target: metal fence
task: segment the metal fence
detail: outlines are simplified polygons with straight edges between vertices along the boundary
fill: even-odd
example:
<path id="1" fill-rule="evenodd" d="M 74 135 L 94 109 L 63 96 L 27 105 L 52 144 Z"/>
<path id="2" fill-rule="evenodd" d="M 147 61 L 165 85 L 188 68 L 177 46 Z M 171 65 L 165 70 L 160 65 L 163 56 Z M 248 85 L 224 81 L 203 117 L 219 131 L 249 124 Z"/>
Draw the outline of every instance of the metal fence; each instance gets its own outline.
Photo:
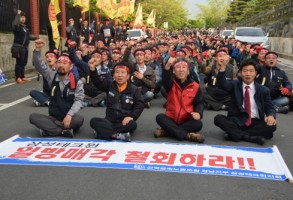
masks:
<path id="1" fill-rule="evenodd" d="M 290 20 L 291 17 L 293 17 L 293 2 L 289 3 L 285 3 L 278 6 L 279 7 L 272 8 L 272 10 L 264 13 L 261 13 L 251 18 L 243 20 L 237 23 L 236 26 L 258 26 L 256 25 L 264 24 L 268 22 L 272 22 L 280 20 Z"/>

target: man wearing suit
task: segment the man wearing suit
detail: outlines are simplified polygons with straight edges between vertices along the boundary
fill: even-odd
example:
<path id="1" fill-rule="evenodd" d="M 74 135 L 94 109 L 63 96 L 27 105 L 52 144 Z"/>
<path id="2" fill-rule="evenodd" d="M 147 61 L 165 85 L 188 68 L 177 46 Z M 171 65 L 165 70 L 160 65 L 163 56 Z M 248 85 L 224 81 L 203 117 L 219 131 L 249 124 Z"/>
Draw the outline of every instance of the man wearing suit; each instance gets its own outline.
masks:
<path id="1" fill-rule="evenodd" d="M 255 62 L 249 59 L 242 62 L 239 69 L 241 79 L 230 82 L 226 82 L 225 75 L 226 65 L 221 65 L 218 78 L 219 87 L 225 90 L 231 94 L 231 103 L 228 111 L 228 115 L 226 116 L 220 114 L 215 116 L 214 120 L 214 124 L 226 132 L 226 138 L 236 141 L 242 140 L 255 143 L 262 145 L 265 143 L 265 139 L 270 139 L 273 137 L 273 133 L 276 129 L 276 112 L 272 104 L 269 89 L 255 82 L 255 78 L 257 74 Z"/>

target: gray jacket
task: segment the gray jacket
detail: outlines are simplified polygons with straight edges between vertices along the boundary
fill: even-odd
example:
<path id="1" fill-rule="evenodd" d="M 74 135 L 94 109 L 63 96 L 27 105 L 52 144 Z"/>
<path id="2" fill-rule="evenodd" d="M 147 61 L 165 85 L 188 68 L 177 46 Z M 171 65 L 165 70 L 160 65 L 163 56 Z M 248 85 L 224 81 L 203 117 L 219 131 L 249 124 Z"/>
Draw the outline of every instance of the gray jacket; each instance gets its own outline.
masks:
<path id="1" fill-rule="evenodd" d="M 40 51 L 34 51 L 33 54 L 33 62 L 36 69 L 44 78 L 48 83 L 49 87 L 51 88 L 52 83 L 56 73 L 57 73 L 57 71 L 53 71 L 49 69 L 49 68 L 43 60 L 42 60 Z M 68 113 L 68 115 L 73 116 L 78 113 L 78 112 L 82 107 L 82 102 L 84 98 L 84 93 L 83 84 L 79 79 L 77 82 L 74 96 L 75 96 L 74 102 L 71 108 Z M 69 82 L 69 76 L 65 81 L 64 79 L 63 84 L 60 80 L 58 74 L 56 77 L 56 81 L 59 81 L 59 86 L 61 90 L 62 93 L 63 91 L 64 87 L 64 83 L 66 86 Z"/>

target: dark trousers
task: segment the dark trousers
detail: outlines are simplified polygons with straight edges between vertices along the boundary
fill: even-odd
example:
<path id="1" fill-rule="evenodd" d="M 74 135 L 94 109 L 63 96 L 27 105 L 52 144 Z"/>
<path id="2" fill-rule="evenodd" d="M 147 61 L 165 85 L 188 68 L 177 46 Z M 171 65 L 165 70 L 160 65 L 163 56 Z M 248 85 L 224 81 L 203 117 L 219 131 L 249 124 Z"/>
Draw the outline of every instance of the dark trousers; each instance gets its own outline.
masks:
<path id="1" fill-rule="evenodd" d="M 107 140 L 111 140 L 112 138 L 111 136 L 117 133 L 125 133 L 129 132 L 131 133 L 137 128 L 137 124 L 135 120 L 130 121 L 127 125 L 122 125 L 122 123 L 121 122 L 117 123 L 113 123 L 108 120 L 104 118 L 92 118 L 90 122 L 90 126 L 96 131 L 97 135 L 98 138 Z"/>
<path id="2" fill-rule="evenodd" d="M 209 93 L 205 92 L 207 93 L 204 93 L 204 99 L 205 103 L 209 104 L 212 108 L 212 109 L 217 111 L 221 109 L 223 105 L 228 106 L 229 106 L 229 105 L 231 101 L 231 97 L 229 96 L 224 96 L 220 98 L 216 98 L 212 97 Z"/>
<path id="3" fill-rule="evenodd" d="M 25 76 L 24 77 L 25 66 L 27 65 L 28 57 L 28 49 L 26 48 L 21 48 L 19 53 L 20 55 L 20 57 L 18 58 L 16 58 L 15 71 L 15 76 L 16 80 L 18 78 L 24 78 Z"/>
<path id="4" fill-rule="evenodd" d="M 175 137 L 180 140 L 181 140 L 185 139 L 188 133 L 191 132 L 197 132 L 201 130 L 202 128 L 202 122 L 199 120 L 190 119 L 182 124 L 179 125 L 175 123 L 172 119 L 165 115 L 166 114 L 161 113 L 156 116 L 156 121 L 158 125 L 160 125 L 163 130 L 169 135 Z"/>
<path id="5" fill-rule="evenodd" d="M 262 136 L 267 139 L 271 139 L 273 137 L 273 133 L 276 129 L 276 125 L 272 126 L 268 126 L 263 120 L 257 119 L 252 119 L 252 123 L 249 127 L 245 126 L 241 127 L 239 126 L 233 121 L 226 116 L 220 114 L 215 116 L 214 120 L 214 124 L 220 128 L 228 134 L 234 141 L 238 141 L 244 138 L 242 137 L 245 136 Z"/>
<path id="6" fill-rule="evenodd" d="M 62 122 L 51 116 L 49 116 L 37 113 L 32 113 L 29 117 L 30 123 L 34 125 L 40 129 L 44 130 L 48 135 L 53 136 L 57 136 L 61 134 L 62 130 L 66 129 L 63 126 Z M 70 126 L 70 129 L 72 129 L 75 131 L 76 131 L 82 126 L 84 119 L 81 115 L 74 115 L 72 118 Z"/>

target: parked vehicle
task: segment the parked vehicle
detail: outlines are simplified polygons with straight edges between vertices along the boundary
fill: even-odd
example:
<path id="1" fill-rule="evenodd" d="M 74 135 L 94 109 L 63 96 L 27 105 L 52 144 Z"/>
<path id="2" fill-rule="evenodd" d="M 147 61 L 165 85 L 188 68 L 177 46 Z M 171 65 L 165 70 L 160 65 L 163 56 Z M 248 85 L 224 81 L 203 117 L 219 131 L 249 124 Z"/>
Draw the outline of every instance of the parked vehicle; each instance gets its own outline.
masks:
<path id="1" fill-rule="evenodd" d="M 145 33 L 142 29 L 130 29 L 132 30 L 127 30 L 127 40 L 138 40 L 143 39 L 147 37 Z"/>
<path id="2" fill-rule="evenodd" d="M 230 38 L 233 36 L 234 30 L 223 30 L 221 34 L 222 39 L 223 38 L 227 38 L 225 37 Z"/>
<path id="3" fill-rule="evenodd" d="M 269 49 L 270 48 L 270 44 L 268 36 L 269 35 L 265 33 L 262 28 L 254 27 L 239 27 L 235 29 L 234 35 L 235 39 L 240 41 L 245 42 L 252 44 L 259 44 L 265 48 Z"/>

